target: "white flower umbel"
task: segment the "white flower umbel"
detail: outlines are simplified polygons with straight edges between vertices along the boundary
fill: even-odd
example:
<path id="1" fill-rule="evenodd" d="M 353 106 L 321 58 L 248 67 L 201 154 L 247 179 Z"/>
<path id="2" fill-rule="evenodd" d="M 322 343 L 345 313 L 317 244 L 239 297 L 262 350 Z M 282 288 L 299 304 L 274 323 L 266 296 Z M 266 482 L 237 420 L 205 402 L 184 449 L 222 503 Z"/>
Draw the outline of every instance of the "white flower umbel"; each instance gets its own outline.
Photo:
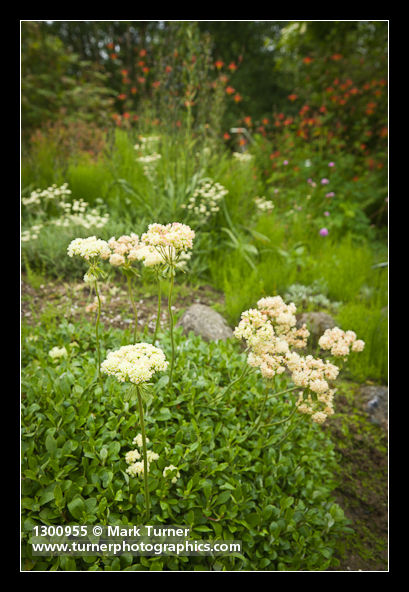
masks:
<path id="1" fill-rule="evenodd" d="M 62 357 L 67 357 L 68 353 L 65 347 L 64 346 L 60 348 L 56 346 L 49 351 L 49 356 L 54 359 L 58 359 Z"/>
<path id="2" fill-rule="evenodd" d="M 98 378 L 100 381 L 100 355 L 99 332 L 99 323 L 101 312 L 101 301 L 98 288 L 98 278 L 105 273 L 98 267 L 100 259 L 106 260 L 110 257 L 111 251 L 107 242 L 96 238 L 96 236 L 91 236 L 87 238 L 79 238 L 72 240 L 67 249 L 68 256 L 72 257 L 76 255 L 88 262 L 89 268 L 87 272 L 84 276 L 84 282 L 93 286 L 98 300 L 98 309 L 95 330 L 96 334 L 97 354 Z"/>
<path id="3" fill-rule="evenodd" d="M 101 371 L 106 374 L 115 376 L 119 382 L 130 382 L 136 385 L 149 381 L 155 372 L 167 370 L 168 364 L 163 351 L 159 348 L 147 343 L 137 343 L 139 344 L 123 346 L 118 350 L 109 353 L 106 359 L 101 365 Z"/>
<path id="4" fill-rule="evenodd" d="M 114 376 L 120 382 L 129 382 L 137 395 L 141 429 L 141 436 L 143 452 L 143 463 L 135 462 L 130 465 L 128 472 L 135 476 L 143 473 L 145 489 L 146 520 L 149 520 L 150 512 L 150 502 L 148 480 L 149 463 L 153 460 L 157 460 L 155 453 L 148 453 L 146 444 L 147 440 L 145 431 L 141 384 L 149 381 L 155 372 L 163 371 L 167 369 L 168 363 L 162 350 L 159 348 L 147 343 L 139 343 L 137 344 L 124 346 L 114 351 L 108 353 L 106 360 L 102 363 L 101 368 L 103 373 Z M 139 445 L 139 434 L 133 441 Z M 136 454 L 132 455 L 136 458 Z"/>
<path id="5" fill-rule="evenodd" d="M 174 485 L 180 477 L 180 473 L 177 468 L 177 467 L 173 465 L 169 465 L 163 469 L 163 477 L 167 479 L 168 475 L 172 476 L 171 481 Z"/>
<path id="6" fill-rule="evenodd" d="M 186 252 L 192 249 L 195 232 L 187 225 L 175 222 L 166 225 L 156 224 L 149 225 L 148 230 L 141 238 L 142 242 L 147 245 L 155 248 L 162 257 L 168 269 L 170 277 L 168 300 L 168 308 L 170 324 L 170 335 L 172 352 L 168 388 L 172 386 L 172 381 L 175 353 L 173 330 L 174 320 L 172 308 L 172 299 L 175 271 L 181 259 L 186 259 L 187 254 Z"/>

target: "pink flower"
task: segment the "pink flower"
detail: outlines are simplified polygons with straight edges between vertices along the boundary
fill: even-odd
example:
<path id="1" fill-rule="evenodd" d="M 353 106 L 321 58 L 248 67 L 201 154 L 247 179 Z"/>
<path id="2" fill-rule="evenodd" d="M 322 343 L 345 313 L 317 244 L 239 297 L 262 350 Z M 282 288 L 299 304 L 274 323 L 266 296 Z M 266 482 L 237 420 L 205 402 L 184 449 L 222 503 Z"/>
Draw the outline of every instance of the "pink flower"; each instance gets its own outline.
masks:
<path id="1" fill-rule="evenodd" d="M 330 167 L 334 167 L 335 165 L 335 163 L 333 162 L 331 162 L 327 165 Z"/>
<path id="2" fill-rule="evenodd" d="M 334 192 L 331 192 L 327 193 L 325 197 L 328 198 L 330 198 L 335 196 L 335 193 Z"/>
<path id="3" fill-rule="evenodd" d="M 321 228 L 319 232 L 320 235 L 323 236 L 327 236 L 329 232 L 327 228 Z"/>
<path id="4" fill-rule="evenodd" d="M 325 185 L 329 183 L 329 180 L 325 178 L 321 179 L 321 184 L 324 185 Z"/>
<path id="5" fill-rule="evenodd" d="M 286 161 L 283 161 L 283 165 L 288 165 L 288 160 L 284 160 Z"/>
<path id="6" fill-rule="evenodd" d="M 330 214 L 330 212 L 326 211 L 324 212 L 324 216 L 329 216 Z"/>

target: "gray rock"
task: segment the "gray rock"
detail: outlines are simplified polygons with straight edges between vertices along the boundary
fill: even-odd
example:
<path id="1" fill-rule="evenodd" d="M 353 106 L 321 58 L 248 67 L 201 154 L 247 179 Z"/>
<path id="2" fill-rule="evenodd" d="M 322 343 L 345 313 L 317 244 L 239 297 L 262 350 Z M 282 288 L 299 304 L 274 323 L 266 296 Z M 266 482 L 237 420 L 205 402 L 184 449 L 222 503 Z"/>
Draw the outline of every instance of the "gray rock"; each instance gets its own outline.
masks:
<path id="1" fill-rule="evenodd" d="M 361 387 L 360 392 L 364 399 L 365 403 L 365 409 L 370 418 L 371 422 L 386 428 L 388 423 L 388 387 L 380 385 L 366 385 Z"/>
<path id="2" fill-rule="evenodd" d="M 200 335 L 204 340 L 209 341 L 225 340 L 231 338 L 233 334 L 232 330 L 227 324 L 225 320 L 220 314 L 210 307 L 202 304 L 193 304 L 187 309 L 177 323 L 177 326 L 182 326 L 186 335 L 190 330 L 197 335 Z"/>
<path id="3" fill-rule="evenodd" d="M 301 327 L 305 323 L 307 327 L 310 332 L 310 341 L 315 345 L 317 344 L 318 340 L 325 331 L 325 330 L 333 328 L 337 325 L 334 320 L 329 314 L 322 312 L 307 312 L 302 314 L 297 317 L 297 327 Z"/>

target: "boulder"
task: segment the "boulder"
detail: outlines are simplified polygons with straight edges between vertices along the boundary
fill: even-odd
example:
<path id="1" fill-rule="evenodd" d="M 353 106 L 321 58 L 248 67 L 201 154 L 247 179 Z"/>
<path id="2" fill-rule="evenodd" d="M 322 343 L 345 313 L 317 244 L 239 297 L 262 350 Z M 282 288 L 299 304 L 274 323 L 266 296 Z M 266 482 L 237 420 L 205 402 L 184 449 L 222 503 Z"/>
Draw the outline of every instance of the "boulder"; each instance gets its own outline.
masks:
<path id="1" fill-rule="evenodd" d="M 386 429 L 388 420 L 388 387 L 380 385 L 365 385 L 360 388 L 360 392 L 363 397 L 365 404 L 365 409 L 369 416 L 372 423 L 374 423 Z"/>
<path id="2" fill-rule="evenodd" d="M 204 340 L 209 341 L 225 340 L 232 337 L 233 333 L 224 318 L 220 314 L 210 307 L 202 304 L 193 304 L 186 310 L 178 321 L 176 326 L 182 326 L 185 334 L 188 334 L 190 330 L 197 335 L 200 335 Z"/>

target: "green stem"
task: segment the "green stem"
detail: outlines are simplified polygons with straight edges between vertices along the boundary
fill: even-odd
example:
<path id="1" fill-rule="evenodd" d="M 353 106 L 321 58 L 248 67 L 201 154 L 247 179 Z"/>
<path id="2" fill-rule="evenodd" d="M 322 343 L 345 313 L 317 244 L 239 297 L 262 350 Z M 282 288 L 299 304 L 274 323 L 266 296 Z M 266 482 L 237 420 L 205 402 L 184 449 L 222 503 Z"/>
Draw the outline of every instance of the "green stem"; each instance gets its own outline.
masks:
<path id="1" fill-rule="evenodd" d="M 290 420 L 295 413 L 297 409 L 297 406 L 295 405 L 293 410 L 290 414 L 290 415 L 285 418 L 275 422 L 267 424 L 264 424 L 260 427 L 265 428 L 275 426 Z"/>
<path id="2" fill-rule="evenodd" d="M 137 316 L 138 318 L 136 306 L 134 300 L 132 289 L 131 278 L 127 274 L 127 277 L 128 291 L 132 306 L 134 314 L 134 325 L 133 340 L 133 344 L 137 343 L 136 342 L 137 322 Z"/>
<path id="3" fill-rule="evenodd" d="M 245 376 L 250 370 L 250 368 L 247 363 L 247 359 L 246 357 L 244 364 L 244 368 L 240 376 L 231 382 L 230 383 L 222 393 L 215 398 L 211 403 L 215 403 L 226 396 L 226 395 L 233 386 L 242 380 Z"/>
<path id="4" fill-rule="evenodd" d="M 155 329 L 152 343 L 155 344 L 156 339 L 160 324 L 161 303 L 161 282 L 159 276 L 157 277 L 158 285 L 158 298 L 157 315 Z"/>
<path id="5" fill-rule="evenodd" d="M 101 379 L 100 368 L 101 363 L 100 356 L 99 329 L 99 325 L 101 310 L 101 302 L 98 288 L 97 281 L 95 281 L 95 290 L 98 302 L 98 307 L 96 323 L 95 331 L 96 331 L 97 356 L 98 368 L 98 380 L 100 380 Z"/>
<path id="6" fill-rule="evenodd" d="M 174 283 L 174 271 L 175 270 L 171 269 L 171 277 L 169 290 L 168 301 L 168 306 L 170 326 L 171 348 L 171 362 L 169 378 L 169 387 L 171 386 L 172 382 L 173 369 L 174 365 L 175 350 L 174 343 L 173 326 L 174 322 L 173 315 L 171 307 L 172 303 L 172 295 Z"/>
<path id="7" fill-rule="evenodd" d="M 144 418 L 142 398 L 138 384 L 136 390 L 138 401 L 141 429 L 143 450 L 144 472 L 145 503 L 146 505 L 146 520 L 148 523 L 150 516 L 150 501 L 148 483 L 148 468 L 147 453 L 146 438 L 144 422 Z"/>

